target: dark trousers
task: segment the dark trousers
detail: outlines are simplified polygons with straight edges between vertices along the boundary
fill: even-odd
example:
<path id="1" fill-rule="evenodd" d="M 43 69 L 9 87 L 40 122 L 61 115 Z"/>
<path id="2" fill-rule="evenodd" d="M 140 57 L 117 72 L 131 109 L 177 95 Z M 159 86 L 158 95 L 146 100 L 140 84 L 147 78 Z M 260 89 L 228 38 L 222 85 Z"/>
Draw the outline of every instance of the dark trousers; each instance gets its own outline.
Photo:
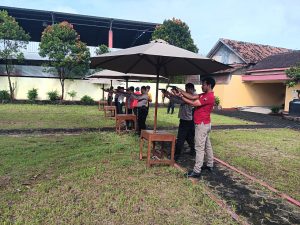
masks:
<path id="1" fill-rule="evenodd" d="M 186 140 L 191 150 L 191 152 L 194 152 L 195 150 L 195 144 L 194 140 L 195 132 L 195 127 L 194 122 L 192 119 L 191 121 L 185 120 L 180 119 L 180 120 L 177 137 L 175 149 L 175 155 L 180 155 L 182 150 L 184 146 L 184 143 Z"/>
<path id="2" fill-rule="evenodd" d="M 110 105 L 111 107 L 112 101 L 112 97 L 110 96 L 108 96 L 107 102 L 109 107 Z"/>
<path id="3" fill-rule="evenodd" d="M 174 106 L 175 108 L 174 103 L 175 102 L 169 101 L 167 112 L 169 115 L 171 109 L 171 114 L 175 113 L 174 112 Z"/>
<path id="4" fill-rule="evenodd" d="M 126 125 L 128 129 L 132 129 L 133 125 L 133 121 L 126 121 Z M 129 109 L 128 107 L 127 112 L 127 114 L 132 114 L 133 110 L 134 109 Z"/>
<path id="5" fill-rule="evenodd" d="M 117 101 L 116 104 L 117 115 L 118 114 L 124 114 L 123 109 L 123 104 L 125 103 L 121 103 Z"/>
<path id="6" fill-rule="evenodd" d="M 143 130 L 146 129 L 146 120 L 148 112 L 148 111 L 147 107 L 138 107 L 137 109 L 137 113 L 138 117 L 137 115 L 138 119 L 137 117 L 138 123 L 138 134 L 140 134 L 142 129 Z"/>

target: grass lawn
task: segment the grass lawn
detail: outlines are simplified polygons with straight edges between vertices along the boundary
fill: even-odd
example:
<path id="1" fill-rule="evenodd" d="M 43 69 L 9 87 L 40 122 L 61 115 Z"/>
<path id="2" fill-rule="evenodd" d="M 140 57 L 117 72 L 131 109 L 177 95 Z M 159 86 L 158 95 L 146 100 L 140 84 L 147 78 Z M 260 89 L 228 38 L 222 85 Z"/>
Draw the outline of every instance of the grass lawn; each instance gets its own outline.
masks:
<path id="1" fill-rule="evenodd" d="M 171 167 L 154 167 L 146 170 L 145 161 L 138 161 L 138 138 L 130 135 L 124 135 L 118 136 L 114 133 L 102 133 L 86 133 L 79 135 L 39 136 L 0 136 L 0 224 L 7 224 L 13 223 L 20 224 L 234 224 L 230 217 L 203 193 L 203 184 L 192 185 L 190 181 L 184 178 L 180 172 Z"/>
<path id="2" fill-rule="evenodd" d="M 97 106 L 60 105 L 40 105 L 18 104 L 0 104 L 0 129 L 23 129 L 46 128 L 96 128 L 101 127 L 114 126 L 115 124 L 114 120 L 104 118 L 102 111 L 98 111 Z M 166 113 L 167 109 L 165 108 L 159 108 L 158 113 L 158 127 L 171 127 L 178 126 L 179 121 L 177 117 L 178 112 L 178 108 L 175 109 L 175 113 L 172 115 Z M 233 125 L 254 124 L 254 123 L 224 116 L 212 114 L 212 121 L 213 125 Z M 153 126 L 154 108 L 151 106 L 147 121 L 147 125 Z"/>
<path id="3" fill-rule="evenodd" d="M 259 130 L 247 130 L 213 131 L 211 136 L 215 154 L 219 158 L 239 168 L 248 173 L 253 174 L 261 179 L 266 181 L 274 187 L 281 191 L 286 193 L 299 200 L 300 200 L 300 132 L 287 129 L 263 129 Z"/>

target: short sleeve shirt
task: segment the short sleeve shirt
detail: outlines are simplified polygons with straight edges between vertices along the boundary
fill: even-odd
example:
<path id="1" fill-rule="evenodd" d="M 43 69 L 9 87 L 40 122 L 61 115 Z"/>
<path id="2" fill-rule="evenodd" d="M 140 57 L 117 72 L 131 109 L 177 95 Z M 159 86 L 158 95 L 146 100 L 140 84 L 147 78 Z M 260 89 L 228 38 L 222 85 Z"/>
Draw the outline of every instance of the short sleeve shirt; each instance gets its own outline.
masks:
<path id="1" fill-rule="evenodd" d="M 200 124 L 202 123 L 207 124 L 211 123 L 211 120 L 210 115 L 213 109 L 213 108 L 215 101 L 215 97 L 213 92 L 207 92 L 209 93 L 205 93 L 199 94 L 199 100 L 201 104 L 201 106 L 195 108 L 194 115 L 194 120 L 195 124 Z"/>

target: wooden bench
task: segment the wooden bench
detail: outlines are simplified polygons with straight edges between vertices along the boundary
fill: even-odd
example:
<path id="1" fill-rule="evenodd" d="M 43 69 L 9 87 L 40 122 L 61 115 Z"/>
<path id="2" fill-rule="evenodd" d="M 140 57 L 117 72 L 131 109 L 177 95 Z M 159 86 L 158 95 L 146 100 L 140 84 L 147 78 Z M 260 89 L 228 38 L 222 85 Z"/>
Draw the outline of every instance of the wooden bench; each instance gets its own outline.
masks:
<path id="1" fill-rule="evenodd" d="M 144 141 L 147 140 L 148 142 L 147 155 L 147 159 L 146 163 L 147 167 L 149 167 L 153 164 L 166 164 L 172 166 L 174 165 L 174 161 L 175 145 L 176 136 L 170 133 L 163 131 L 158 131 L 154 132 L 153 130 L 143 130 L 141 131 L 140 142 L 140 160 L 144 159 L 143 158 L 143 151 Z M 171 155 L 170 159 L 162 159 L 162 158 L 165 154 L 163 144 L 165 142 L 171 142 Z M 157 156 L 155 148 L 155 142 L 162 142 L 162 145 L 161 154 Z M 155 156 L 156 159 L 152 159 L 151 156 Z"/>
<path id="2" fill-rule="evenodd" d="M 104 107 L 108 105 L 107 101 L 103 100 L 99 100 L 98 109 L 100 111 L 104 110 Z"/>
<path id="3" fill-rule="evenodd" d="M 116 131 L 117 133 L 121 133 L 121 126 L 123 122 L 129 121 L 133 121 L 133 126 L 131 130 L 135 131 L 136 127 L 136 121 L 137 123 L 136 115 L 132 114 L 117 114 L 116 117 Z"/>
<path id="4" fill-rule="evenodd" d="M 116 106 L 104 106 L 104 116 L 110 118 L 115 118 L 116 116 Z"/>

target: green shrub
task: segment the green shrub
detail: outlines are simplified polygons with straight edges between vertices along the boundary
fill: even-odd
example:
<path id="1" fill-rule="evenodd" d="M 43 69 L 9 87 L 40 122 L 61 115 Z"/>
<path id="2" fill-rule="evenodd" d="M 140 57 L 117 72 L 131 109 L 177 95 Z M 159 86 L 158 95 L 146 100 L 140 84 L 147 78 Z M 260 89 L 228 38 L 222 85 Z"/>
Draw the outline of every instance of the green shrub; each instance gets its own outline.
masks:
<path id="1" fill-rule="evenodd" d="M 82 102 L 87 105 L 91 105 L 95 103 L 95 101 L 89 96 L 85 95 L 81 98 L 81 102 Z"/>
<path id="2" fill-rule="evenodd" d="M 47 93 L 49 100 L 52 101 L 59 100 L 59 97 L 57 91 L 51 91 Z"/>
<path id="3" fill-rule="evenodd" d="M 10 95 L 8 91 L 6 90 L 1 90 L 0 93 L 0 101 L 3 102 L 11 100 L 10 99 Z"/>
<path id="4" fill-rule="evenodd" d="M 28 90 L 27 95 L 28 99 L 32 101 L 35 101 L 37 98 L 38 94 L 37 89 L 33 88 L 34 89 Z"/>
<path id="5" fill-rule="evenodd" d="M 280 110 L 282 107 L 280 106 L 274 106 L 271 108 L 271 112 L 275 114 L 278 114 Z"/>
<path id="6" fill-rule="evenodd" d="M 73 89 L 73 91 L 68 92 L 68 94 L 71 98 L 73 102 L 73 98 L 76 96 L 77 92 L 76 93 Z"/>
<path id="7" fill-rule="evenodd" d="M 215 96 L 215 106 L 219 106 L 220 104 L 220 98 L 217 96 Z"/>

